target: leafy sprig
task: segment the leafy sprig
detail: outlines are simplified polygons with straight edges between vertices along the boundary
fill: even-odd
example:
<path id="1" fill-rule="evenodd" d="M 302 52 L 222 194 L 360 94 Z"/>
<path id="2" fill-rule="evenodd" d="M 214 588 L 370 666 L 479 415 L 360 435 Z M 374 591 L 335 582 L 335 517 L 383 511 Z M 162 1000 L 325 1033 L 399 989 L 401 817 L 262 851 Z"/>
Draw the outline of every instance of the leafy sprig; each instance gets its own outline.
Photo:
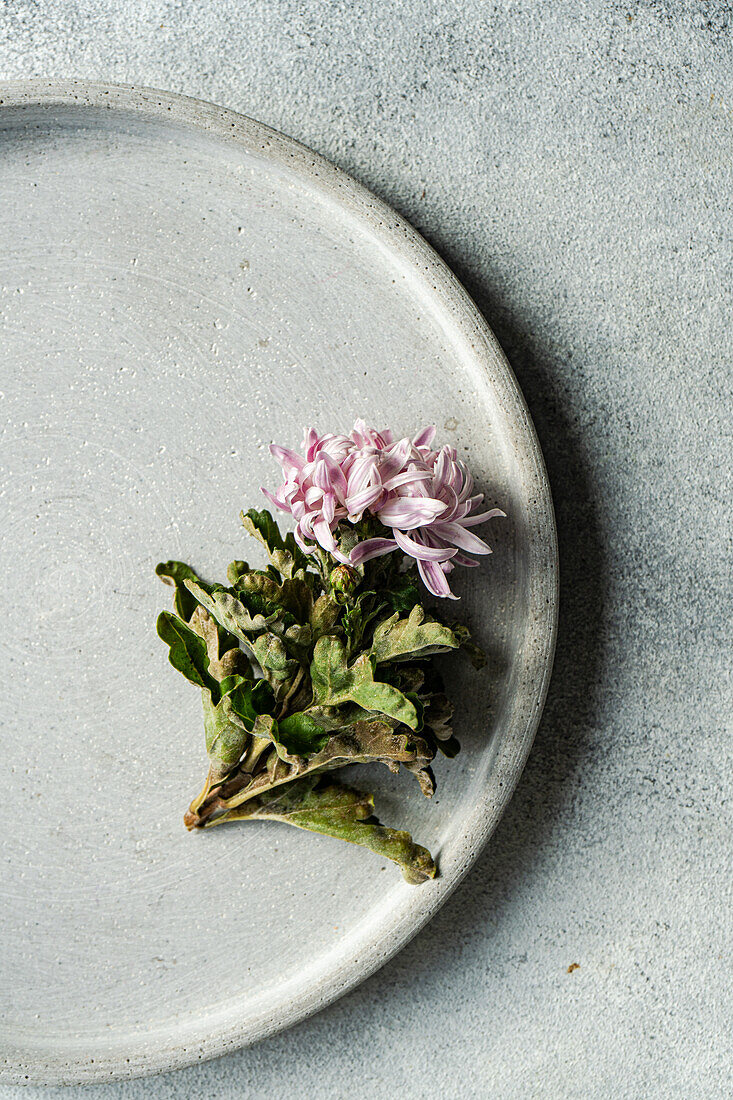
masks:
<path id="1" fill-rule="evenodd" d="M 277 820 L 360 844 L 397 863 L 409 883 L 423 882 L 437 873 L 432 857 L 406 833 L 382 826 L 373 815 L 373 799 L 329 774 L 347 764 L 380 762 L 396 773 L 403 768 L 415 775 L 427 797 L 436 788 L 431 764 L 438 750 L 451 757 L 459 748 L 450 726 L 451 712 L 433 657 L 463 647 L 475 661 L 478 652 L 465 627 L 449 627 L 420 606 L 415 569 L 404 569 L 396 555 L 374 559 L 358 569 L 341 565 L 323 550 L 305 556 L 291 534 L 283 536 L 268 510 L 242 513 L 244 528 L 264 545 L 269 563 L 263 571 L 237 559 L 227 568 L 228 585 L 206 583 L 188 564 L 172 561 L 160 564 L 155 572 L 175 589 L 173 612 L 161 612 L 156 629 L 169 648 L 169 662 L 201 691 L 209 768 L 204 787 L 183 818 L 189 828 L 204 828 L 248 818 Z M 341 546 L 347 554 L 355 529 L 343 524 Z M 356 531 L 357 537 L 372 536 L 373 519 L 369 531 Z"/>

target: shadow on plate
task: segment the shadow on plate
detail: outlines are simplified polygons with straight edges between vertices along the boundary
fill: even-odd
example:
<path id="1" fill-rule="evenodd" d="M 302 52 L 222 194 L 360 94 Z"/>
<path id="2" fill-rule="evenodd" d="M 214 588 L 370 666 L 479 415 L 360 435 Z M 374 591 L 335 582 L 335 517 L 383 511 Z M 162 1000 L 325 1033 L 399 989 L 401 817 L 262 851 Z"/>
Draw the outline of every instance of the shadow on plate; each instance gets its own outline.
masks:
<path id="1" fill-rule="evenodd" d="M 360 1007 L 371 1011 L 378 1002 L 388 1018 L 391 991 L 408 982 L 420 985 L 423 997 L 466 963 L 466 946 L 478 938 L 482 951 L 490 956 L 491 928 L 510 920 L 524 880 L 552 846 L 576 796 L 579 776 L 593 748 L 598 691 L 604 660 L 604 609 L 606 598 L 604 551 L 600 534 L 599 504 L 572 404 L 572 394 L 562 385 L 569 375 L 493 291 L 489 274 L 481 283 L 461 268 L 460 257 L 442 254 L 488 320 L 511 363 L 531 411 L 547 465 L 557 516 L 560 564 L 560 616 L 555 663 L 546 705 L 529 760 L 509 807 L 474 868 L 425 929 L 384 968 L 350 994 L 293 1030 L 309 1029 L 311 1039 L 333 1025 L 336 1016 L 349 1016 Z M 282 1041 L 277 1035 L 260 1046 Z"/>
<path id="2" fill-rule="evenodd" d="M 431 921 L 388 965 L 346 996 L 299 1025 L 224 1059 L 234 1073 L 289 1056 L 291 1050 L 309 1048 L 314 1056 L 333 1040 L 335 1027 L 346 1043 L 376 1012 L 383 1023 L 402 1011 L 409 988 L 420 988 L 420 998 L 430 999 L 469 964 L 474 951 L 490 964 L 492 931 L 510 922 L 526 897 L 527 880 L 541 873 L 542 858 L 551 852 L 575 799 L 584 767 L 590 766 L 599 686 L 602 674 L 606 584 L 598 500 L 567 383 L 569 369 L 548 351 L 492 287 L 490 271 L 480 281 L 464 269 L 459 256 L 441 252 L 488 320 L 511 363 L 531 411 L 547 465 L 557 516 L 560 562 L 560 616 L 554 669 L 544 713 L 529 760 L 508 808 L 486 848 L 462 884 Z M 202 1071 L 194 1066 L 187 1072 L 196 1077 Z"/>

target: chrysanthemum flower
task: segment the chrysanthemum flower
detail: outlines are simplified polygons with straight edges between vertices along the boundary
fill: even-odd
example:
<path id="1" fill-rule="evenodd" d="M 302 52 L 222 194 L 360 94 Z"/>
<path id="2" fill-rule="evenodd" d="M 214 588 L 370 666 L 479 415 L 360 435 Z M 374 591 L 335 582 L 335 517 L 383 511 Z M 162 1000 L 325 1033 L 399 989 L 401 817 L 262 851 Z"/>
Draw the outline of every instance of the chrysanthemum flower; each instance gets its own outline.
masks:
<path id="1" fill-rule="evenodd" d="M 296 520 L 295 538 L 305 553 L 313 552 L 315 542 L 344 564 L 356 565 L 398 549 L 416 561 L 423 582 L 433 595 L 455 599 L 446 577 L 456 565 L 474 566 L 478 564 L 471 556 L 491 553 L 490 547 L 469 529 L 504 513 L 499 508 L 478 513 L 473 510 L 483 501 L 483 494 L 473 494 L 474 480 L 452 446 L 431 450 L 436 428 L 427 426 L 412 439 L 395 440 L 391 431 L 376 431 L 358 419 L 350 436 L 320 435 L 311 428 L 306 433 L 303 456 L 276 444 L 270 450 L 283 469 L 285 481 L 274 493 L 262 489 L 269 500 Z M 341 521 L 357 524 L 364 515 L 372 515 L 391 531 L 391 537 L 377 537 L 360 542 L 347 556 L 340 549 L 333 534 Z"/>

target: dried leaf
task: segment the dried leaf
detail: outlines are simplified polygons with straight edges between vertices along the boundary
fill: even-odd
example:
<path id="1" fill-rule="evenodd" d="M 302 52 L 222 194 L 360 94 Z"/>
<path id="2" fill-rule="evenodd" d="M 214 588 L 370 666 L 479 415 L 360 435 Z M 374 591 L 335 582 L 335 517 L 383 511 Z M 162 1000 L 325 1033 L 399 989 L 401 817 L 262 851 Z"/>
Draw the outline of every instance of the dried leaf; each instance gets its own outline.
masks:
<path id="1" fill-rule="evenodd" d="M 276 613 L 266 617 L 260 614 L 251 615 L 245 604 L 227 589 L 221 586 L 209 585 L 187 579 L 184 584 L 191 593 L 209 612 L 221 626 L 247 645 L 251 645 L 252 637 L 265 631 L 277 617 Z"/>
<path id="2" fill-rule="evenodd" d="M 369 848 L 377 854 L 398 864 L 407 882 L 416 885 L 436 876 L 436 868 L 429 851 L 414 842 L 408 833 L 383 826 L 373 814 L 374 807 L 373 796 L 326 778 L 308 777 L 297 780 L 251 800 L 239 808 L 230 811 L 218 820 L 275 820 L 307 830 L 331 836 Z"/>
<path id="3" fill-rule="evenodd" d="M 162 579 L 164 583 L 175 586 L 174 609 L 181 619 L 185 622 L 189 622 L 195 610 L 197 603 L 195 596 L 186 588 L 185 583 L 188 579 L 200 584 L 200 579 L 192 568 L 183 562 L 172 560 L 157 565 L 155 572 Z"/>
<path id="4" fill-rule="evenodd" d="M 378 663 L 428 657 L 435 654 L 447 652 L 458 647 L 459 642 L 452 630 L 440 623 L 433 620 L 426 620 L 424 610 L 417 604 L 406 619 L 401 619 L 395 614 L 382 622 L 375 628 L 371 652 Z"/>
<path id="5" fill-rule="evenodd" d="M 325 706 L 335 706 L 348 701 L 354 702 L 368 711 L 375 711 L 389 716 L 413 729 L 418 729 L 419 719 L 415 706 L 405 695 L 392 685 L 374 680 L 374 666 L 369 654 L 362 654 L 351 666 L 347 666 L 345 646 L 341 639 L 333 635 L 328 635 L 319 639 L 316 644 L 310 671 L 315 703 Z"/>
<path id="6" fill-rule="evenodd" d="M 341 606 L 330 593 L 322 593 L 315 602 L 312 609 L 310 619 L 314 642 L 320 637 L 333 631 L 341 612 Z"/>
<path id="7" fill-rule="evenodd" d="M 219 684 L 210 673 L 208 652 L 206 642 L 175 614 L 162 610 L 157 619 L 157 633 L 169 647 L 169 662 L 192 683 L 199 687 L 212 693 L 217 701 L 219 697 Z"/>
<path id="8" fill-rule="evenodd" d="M 282 688 L 285 683 L 292 680 L 300 667 L 298 661 L 289 657 L 284 643 L 277 635 L 267 632 L 260 636 L 251 643 L 255 657 L 261 668 L 265 677 L 274 687 L 277 695 L 282 695 Z"/>

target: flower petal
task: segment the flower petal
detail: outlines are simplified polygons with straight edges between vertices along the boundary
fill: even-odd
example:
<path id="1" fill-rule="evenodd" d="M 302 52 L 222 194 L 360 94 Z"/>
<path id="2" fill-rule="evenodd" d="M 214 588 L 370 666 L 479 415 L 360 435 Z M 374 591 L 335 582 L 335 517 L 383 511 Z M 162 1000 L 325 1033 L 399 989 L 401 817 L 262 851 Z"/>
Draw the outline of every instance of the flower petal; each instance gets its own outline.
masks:
<path id="1" fill-rule="evenodd" d="M 433 476 L 429 470 L 420 470 L 413 464 L 406 470 L 393 476 L 382 483 L 385 490 L 393 490 L 402 485 L 422 481 L 428 480 Z"/>
<path id="2" fill-rule="evenodd" d="M 314 534 L 320 545 L 339 561 L 345 564 L 350 564 L 348 556 L 341 551 L 336 543 L 332 532 L 328 524 L 322 519 L 318 519 L 313 525 Z"/>
<path id="3" fill-rule="evenodd" d="M 376 455 L 369 453 L 355 459 L 349 470 L 347 481 L 347 496 L 357 493 L 366 487 L 372 476 L 378 476 L 378 461 Z"/>
<path id="4" fill-rule="evenodd" d="M 428 446 L 433 442 L 436 432 L 436 425 L 423 427 L 423 429 L 414 436 L 412 442 L 414 447 Z"/>
<path id="5" fill-rule="evenodd" d="M 432 529 L 434 534 L 470 553 L 479 555 L 492 553 L 491 548 L 477 536 L 467 531 L 458 523 L 447 522 L 436 524 Z"/>
<path id="6" fill-rule="evenodd" d="M 451 591 L 445 575 L 439 563 L 418 561 L 418 570 L 423 581 L 430 592 L 435 596 L 453 599 L 459 599 Z"/>
<path id="7" fill-rule="evenodd" d="M 294 537 L 297 544 L 303 552 L 310 555 L 314 553 L 316 549 L 315 544 L 310 546 L 305 542 L 298 526 L 296 526 L 294 533 Z"/>
<path id="8" fill-rule="evenodd" d="M 314 428 L 310 428 L 305 430 L 304 447 L 306 462 L 312 462 L 315 455 L 315 449 L 319 439 L 318 434 Z"/>
<path id="9" fill-rule="evenodd" d="M 433 521 L 446 510 L 446 505 L 441 501 L 425 497 L 397 497 L 380 508 L 377 514 L 379 519 L 388 526 L 398 527 L 404 530 L 410 530 Z"/>
<path id="10" fill-rule="evenodd" d="M 412 450 L 412 445 L 410 439 L 404 438 L 383 451 L 381 455 L 380 470 L 380 474 L 383 479 L 393 476 L 402 470 L 409 458 Z"/>
<path id="11" fill-rule="evenodd" d="M 381 487 L 378 483 L 376 486 L 369 487 L 360 492 L 348 497 L 346 502 L 346 506 L 350 517 L 360 518 L 363 512 L 377 503 L 384 495 Z"/>
<path id="12" fill-rule="evenodd" d="M 264 487 L 260 487 L 262 492 L 270 502 L 280 509 L 286 512 L 290 512 L 290 508 Z"/>
<path id="13" fill-rule="evenodd" d="M 350 558 L 352 565 L 362 564 L 367 561 L 375 557 L 384 555 L 397 549 L 397 543 L 394 539 L 380 538 L 372 538 L 358 544 L 351 552 Z"/>
<path id="14" fill-rule="evenodd" d="M 394 529 L 394 538 L 398 546 L 407 554 L 417 560 L 441 562 L 446 561 L 453 557 L 458 553 L 457 549 L 444 546 L 428 546 L 421 542 L 417 542 L 398 529 Z"/>
<path id="15" fill-rule="evenodd" d="M 465 527 L 470 526 L 474 526 L 484 522 L 490 519 L 501 517 L 506 519 L 506 515 L 500 508 L 495 508 L 486 512 L 469 516 L 461 520 L 461 525 Z"/>
<path id="16" fill-rule="evenodd" d="M 471 568 L 478 567 L 480 563 L 472 558 L 460 553 L 456 553 L 456 556 L 452 559 L 451 564 L 458 565 Z"/>
<path id="17" fill-rule="evenodd" d="M 302 470 L 306 463 L 304 458 L 288 448 L 274 443 L 270 445 L 270 452 L 285 470 L 290 467 L 294 467 L 298 470 Z"/>

